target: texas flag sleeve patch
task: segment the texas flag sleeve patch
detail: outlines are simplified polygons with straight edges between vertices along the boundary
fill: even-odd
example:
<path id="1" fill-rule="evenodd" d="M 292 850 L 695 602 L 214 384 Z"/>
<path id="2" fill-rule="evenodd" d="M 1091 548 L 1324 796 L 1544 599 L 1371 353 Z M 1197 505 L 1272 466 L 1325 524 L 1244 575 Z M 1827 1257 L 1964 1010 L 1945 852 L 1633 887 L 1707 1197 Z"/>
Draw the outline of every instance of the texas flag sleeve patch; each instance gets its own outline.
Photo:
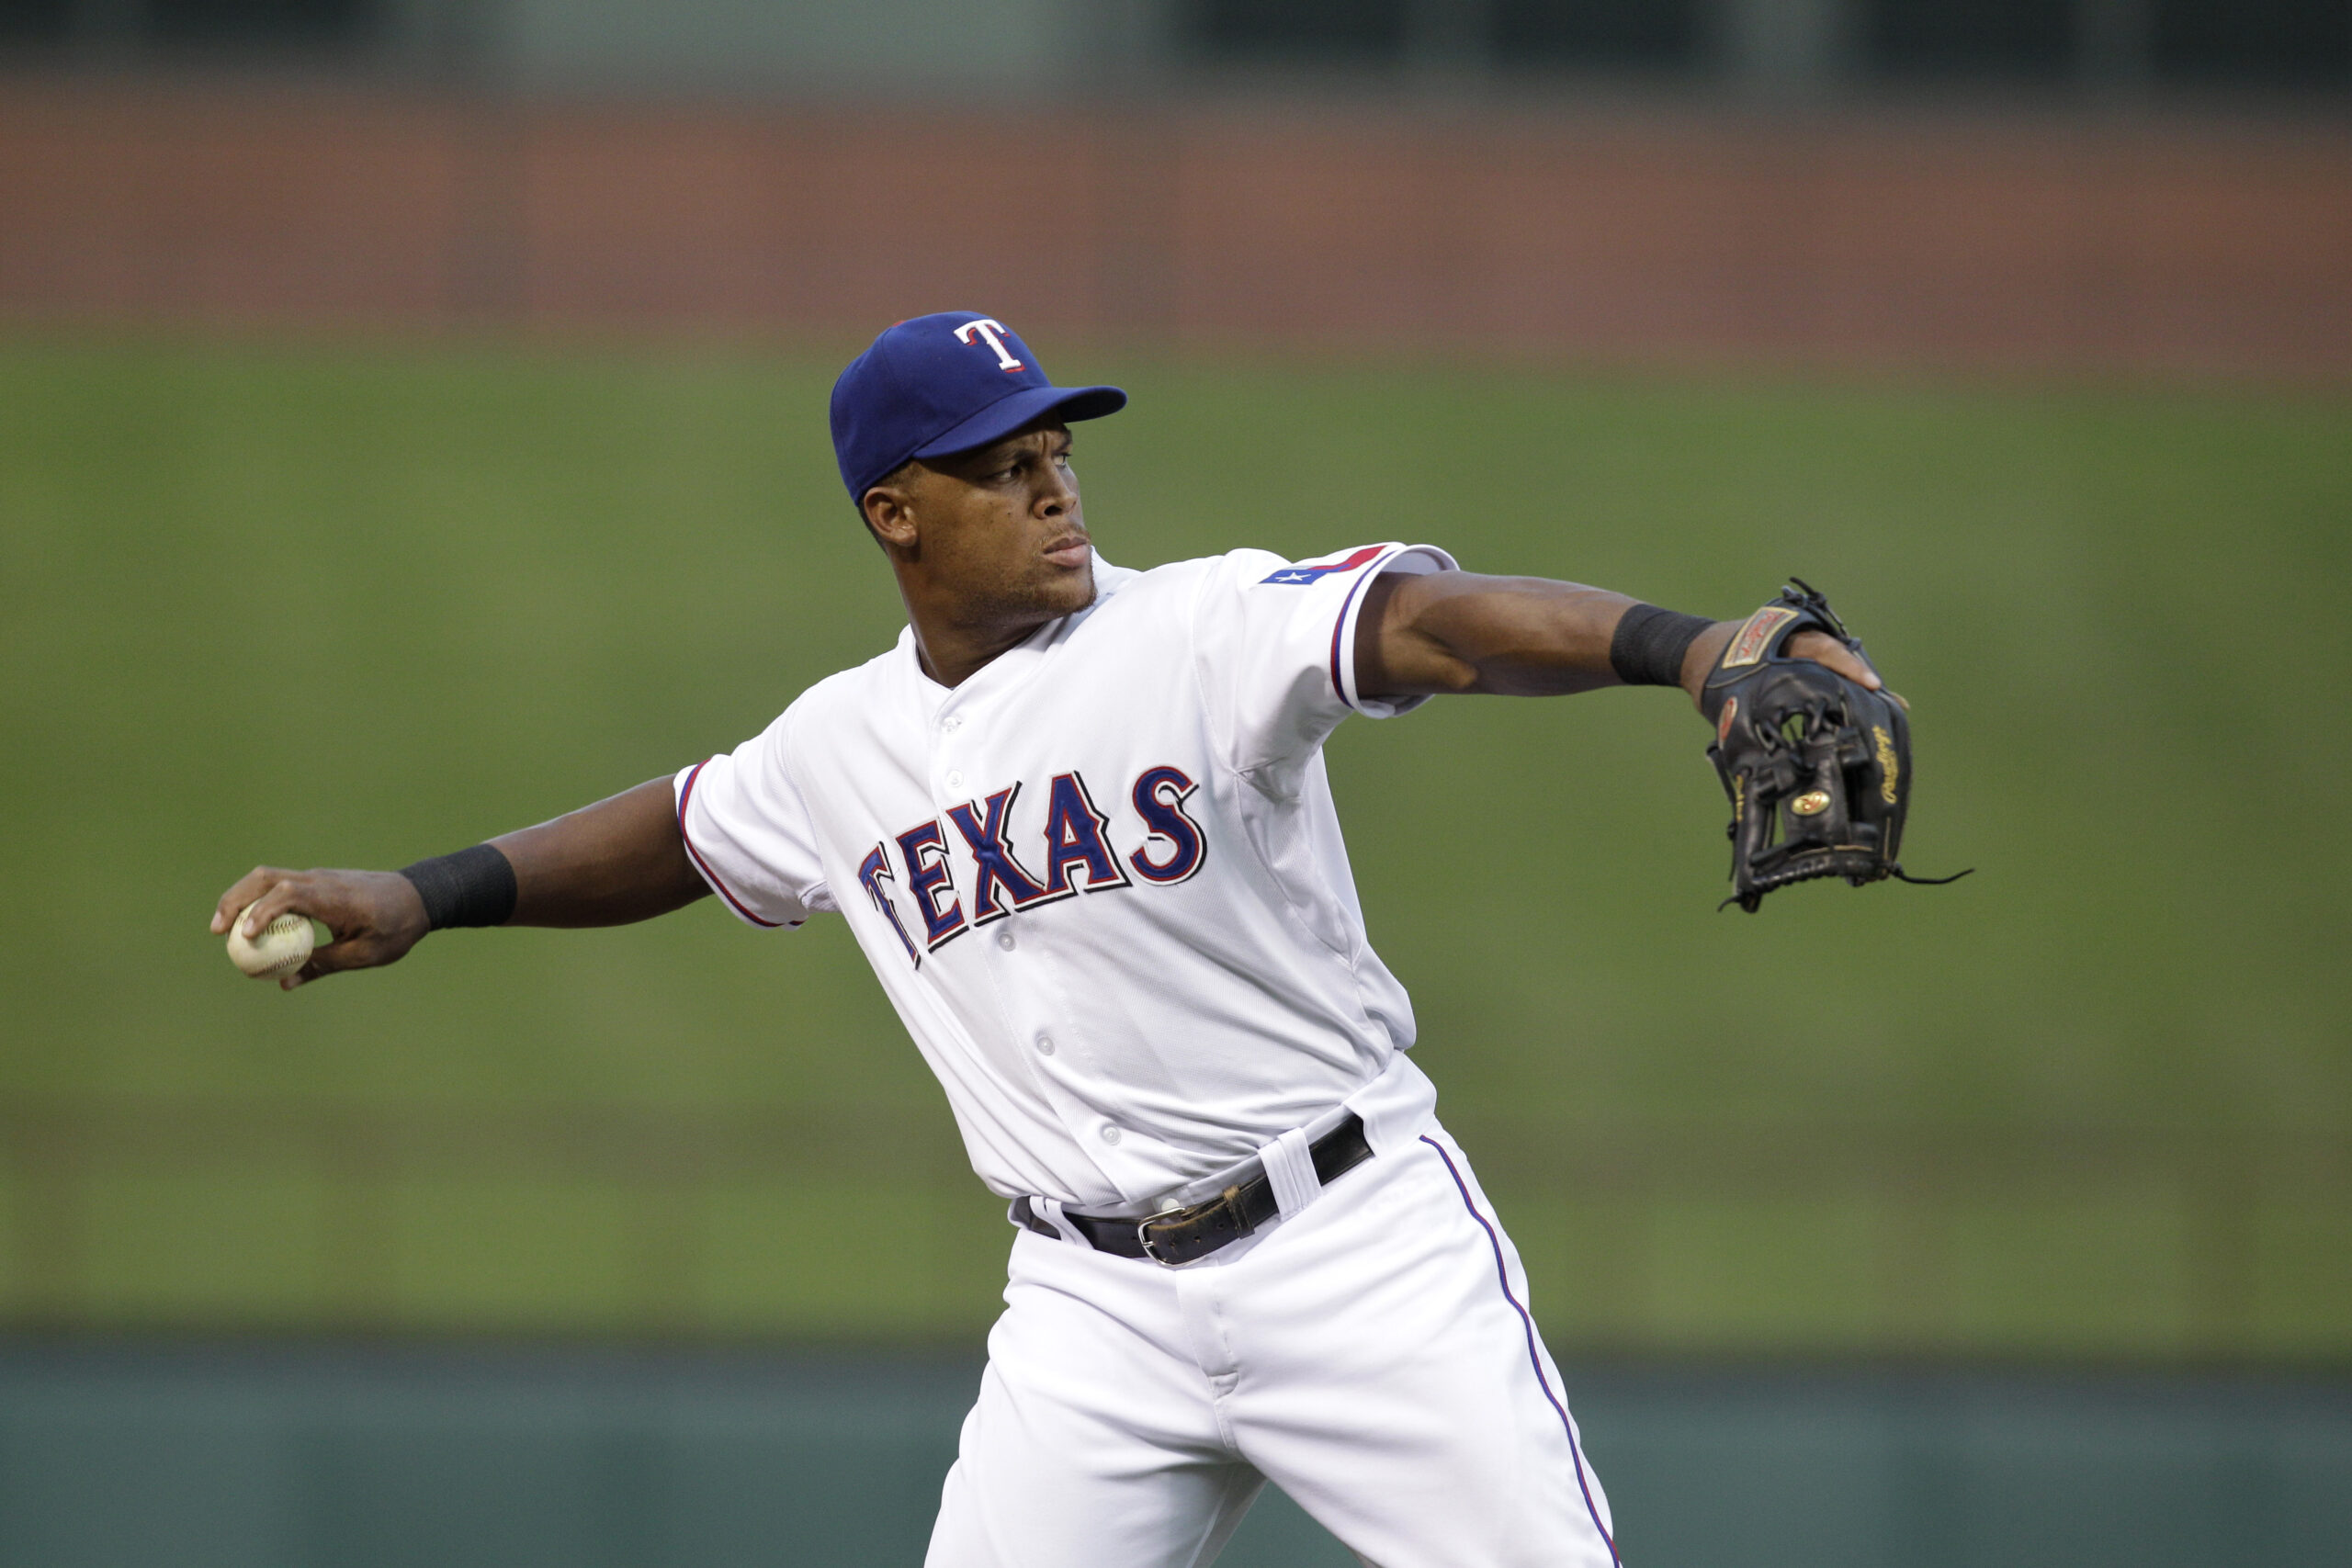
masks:
<path id="1" fill-rule="evenodd" d="M 1359 548 L 1340 560 L 1320 563 L 1309 562 L 1283 567 L 1261 581 L 1264 584 L 1285 585 L 1310 585 L 1327 576 L 1353 570 L 1374 560 L 1388 547 L 1374 545 Z"/>

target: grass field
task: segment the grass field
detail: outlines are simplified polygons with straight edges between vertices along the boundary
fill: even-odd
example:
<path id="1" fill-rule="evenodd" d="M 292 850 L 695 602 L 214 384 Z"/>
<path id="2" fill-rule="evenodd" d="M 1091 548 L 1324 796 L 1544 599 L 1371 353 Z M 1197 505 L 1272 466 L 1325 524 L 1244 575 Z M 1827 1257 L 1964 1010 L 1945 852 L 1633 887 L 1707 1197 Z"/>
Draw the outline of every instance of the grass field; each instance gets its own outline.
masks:
<path id="1" fill-rule="evenodd" d="M 1715 911 L 1726 863 L 1702 728 L 1671 694 L 1613 692 L 1550 705 L 1470 698 L 1339 735 L 1332 767 L 1376 944 L 1416 995 L 1427 1066 L 1524 1247 L 1555 1340 L 1634 1348 L 2352 1358 L 2352 846 L 2340 694 L 2352 680 L 2352 400 L 2278 394 L 1710 382 L 1414 365 L 1217 368 L 1063 356 L 1055 370 L 1127 384 L 1131 412 L 1080 433 L 1090 521 L 1107 558 L 1136 566 L 1249 543 L 1301 555 L 1388 536 L 1439 541 L 1475 569 L 1561 575 L 1729 615 L 1796 570 L 1828 589 L 1916 710 L 1921 784 L 1905 859 L 1919 873 L 1980 868 L 1952 889 L 1799 887 L 1753 919 Z M 895 635 L 896 596 L 835 483 L 823 428 L 831 361 L 690 354 L 227 347 L 17 340 L 0 347 L 0 1103 L 11 1138 L 0 1194 L 0 1314 L 18 1321 L 968 1337 L 990 1313 L 1005 1235 L 956 1159 L 941 1100 L 840 929 L 754 935 L 710 906 L 622 932 L 474 932 L 435 942 L 397 970 L 284 997 L 236 978 L 203 927 L 217 891 L 254 861 L 394 865 L 547 816 L 736 743 L 811 682 Z M 643 1175 L 661 1140 L 698 1153 Z"/>

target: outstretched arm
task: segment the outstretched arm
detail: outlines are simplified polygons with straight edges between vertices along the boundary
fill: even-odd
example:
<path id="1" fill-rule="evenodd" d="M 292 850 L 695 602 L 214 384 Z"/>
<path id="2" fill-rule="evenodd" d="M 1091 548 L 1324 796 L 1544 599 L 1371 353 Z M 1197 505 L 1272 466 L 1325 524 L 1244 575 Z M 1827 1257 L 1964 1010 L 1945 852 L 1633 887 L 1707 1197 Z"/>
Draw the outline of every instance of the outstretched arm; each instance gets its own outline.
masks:
<path id="1" fill-rule="evenodd" d="M 1618 623 L 1637 602 L 1621 593 L 1552 580 L 1442 571 L 1419 575 L 1386 573 L 1368 587 L 1356 637 L 1356 682 L 1361 694 L 1379 699 L 1451 693 L 1555 696 L 1622 683 L 1610 657 Z M 1815 660 L 1873 691 L 1882 681 L 1859 656 L 1826 634 L 1806 630 L 1789 641 L 1789 653 Z M 1679 682 L 1696 704 L 1702 682 L 1740 623 L 1717 622 L 1693 640 L 1683 658 Z"/>
<path id="2" fill-rule="evenodd" d="M 670 912 L 708 894 L 688 857 L 677 822 L 672 782 L 664 776 L 553 820 L 490 840 L 513 867 L 516 901 L 505 924 L 574 928 L 629 923 Z M 400 873 L 322 869 L 297 872 L 264 865 L 244 875 L 220 897 L 210 925 L 215 934 L 225 934 L 240 910 L 253 903 L 244 929 L 255 935 L 280 913 L 296 912 L 325 923 L 334 937 L 300 972 L 280 982 L 287 988 L 340 970 L 383 966 L 405 955 L 430 931 L 424 902 L 415 885 Z"/>

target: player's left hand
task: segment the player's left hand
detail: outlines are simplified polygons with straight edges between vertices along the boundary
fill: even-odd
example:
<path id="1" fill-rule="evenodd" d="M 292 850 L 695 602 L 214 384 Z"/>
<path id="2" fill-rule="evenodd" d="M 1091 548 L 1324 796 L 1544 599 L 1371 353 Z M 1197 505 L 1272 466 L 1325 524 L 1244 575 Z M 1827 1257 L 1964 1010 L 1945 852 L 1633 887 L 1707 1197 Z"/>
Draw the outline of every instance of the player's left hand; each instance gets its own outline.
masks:
<path id="1" fill-rule="evenodd" d="M 1786 656 L 1812 660 L 1872 692 L 1884 691 L 1884 682 L 1865 656 L 1826 633 L 1807 628 L 1790 637 L 1784 650 Z M 1696 706 L 1701 705 L 1701 693 L 1705 681 L 1743 621 L 1720 622 L 1694 640 L 1682 664 L 1683 685 Z M 1904 702 L 1898 694 L 1889 693 L 1895 702 Z"/>
<path id="2" fill-rule="evenodd" d="M 1825 633 L 1815 630 L 1804 630 L 1791 638 L 1786 652 L 1794 657 L 1811 660 L 1873 692 L 1883 689 L 1883 682 L 1865 656 Z"/>

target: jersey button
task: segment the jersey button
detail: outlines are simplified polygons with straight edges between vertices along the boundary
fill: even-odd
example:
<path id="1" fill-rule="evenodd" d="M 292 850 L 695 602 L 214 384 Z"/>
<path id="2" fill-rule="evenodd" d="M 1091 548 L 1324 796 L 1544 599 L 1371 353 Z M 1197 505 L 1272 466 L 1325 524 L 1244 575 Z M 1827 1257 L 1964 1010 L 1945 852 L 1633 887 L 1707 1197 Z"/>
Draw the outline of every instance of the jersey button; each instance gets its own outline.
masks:
<path id="1" fill-rule="evenodd" d="M 1103 1142 L 1110 1145 L 1115 1145 L 1120 1142 L 1122 1135 L 1121 1130 L 1118 1126 L 1106 1124 L 1101 1130 L 1101 1137 Z"/>
<path id="2" fill-rule="evenodd" d="M 964 786 L 964 776 L 960 772 L 951 771 L 945 776 L 945 785 L 950 792 L 960 792 Z"/>
<path id="3" fill-rule="evenodd" d="M 1001 949 L 1009 952 L 1013 950 L 1016 945 L 1015 939 L 1012 932 L 1008 931 L 999 934 L 998 942 Z"/>
<path id="4" fill-rule="evenodd" d="M 942 720 L 942 728 L 948 732 L 953 732 L 960 728 L 965 721 L 960 715 L 950 715 Z"/>
<path id="5" fill-rule="evenodd" d="M 1048 1056 L 1054 1055 L 1056 1048 L 1055 1043 L 1049 1035 L 1041 1035 L 1036 1038 L 1035 1047 L 1040 1054 Z"/>

